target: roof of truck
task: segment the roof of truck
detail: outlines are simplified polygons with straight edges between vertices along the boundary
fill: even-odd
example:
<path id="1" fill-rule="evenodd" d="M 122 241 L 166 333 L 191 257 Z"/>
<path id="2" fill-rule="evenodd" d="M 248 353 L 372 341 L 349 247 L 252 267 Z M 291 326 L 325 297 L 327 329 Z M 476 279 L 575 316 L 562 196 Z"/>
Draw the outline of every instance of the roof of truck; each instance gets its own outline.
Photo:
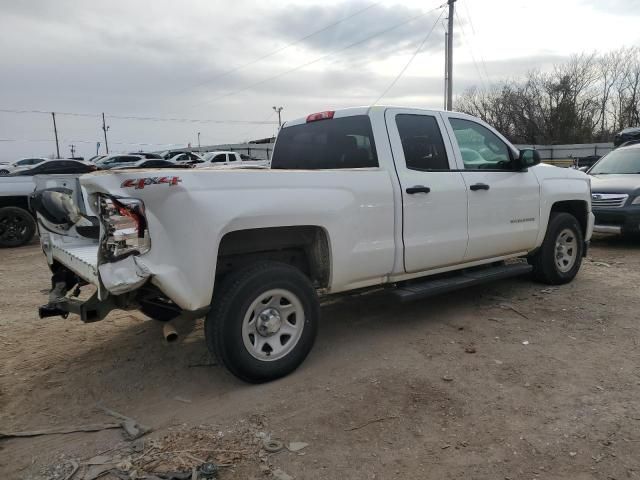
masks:
<path id="1" fill-rule="evenodd" d="M 399 109 L 420 111 L 439 112 L 443 112 L 444 110 L 440 108 L 426 108 L 405 106 L 393 105 L 375 105 L 373 106 L 368 106 L 350 107 L 332 110 L 326 110 L 326 112 L 333 112 L 333 118 L 338 118 L 357 115 L 367 115 L 374 110 L 385 110 L 390 108 Z M 283 128 L 290 126 L 307 123 L 308 116 L 306 116 L 287 121 L 283 124 Z M 321 114 L 325 112 L 317 112 Z M 314 113 L 309 114 L 313 115 Z"/>

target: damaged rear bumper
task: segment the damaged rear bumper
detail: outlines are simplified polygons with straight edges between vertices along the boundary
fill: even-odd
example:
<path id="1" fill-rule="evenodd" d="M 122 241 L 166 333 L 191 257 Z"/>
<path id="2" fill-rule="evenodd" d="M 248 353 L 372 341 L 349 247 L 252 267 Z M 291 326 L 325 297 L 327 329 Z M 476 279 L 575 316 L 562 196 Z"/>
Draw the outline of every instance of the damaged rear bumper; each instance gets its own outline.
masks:
<path id="1" fill-rule="evenodd" d="M 113 309 L 129 310 L 139 308 L 138 297 L 149 295 L 148 289 L 144 288 L 151 276 L 150 270 L 136 256 L 130 256 L 120 261 L 98 265 L 98 253 L 99 245 L 95 243 L 90 244 L 54 234 L 44 232 L 41 236 L 41 243 L 51 269 L 53 273 L 49 295 L 49 302 L 38 309 L 40 318 L 56 316 L 67 317 L 69 313 L 77 314 L 83 322 L 93 322 L 104 319 Z M 96 289 L 88 299 L 79 299 L 80 288 L 92 284 Z M 155 291 L 156 297 L 160 293 Z"/>

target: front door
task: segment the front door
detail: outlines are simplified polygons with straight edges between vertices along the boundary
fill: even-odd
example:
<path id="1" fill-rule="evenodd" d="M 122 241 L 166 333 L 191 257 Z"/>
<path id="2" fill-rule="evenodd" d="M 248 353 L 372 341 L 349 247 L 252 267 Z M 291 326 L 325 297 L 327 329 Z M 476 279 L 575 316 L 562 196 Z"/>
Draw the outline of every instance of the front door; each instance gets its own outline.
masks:
<path id="1" fill-rule="evenodd" d="M 494 131 L 487 126 L 462 115 L 453 113 L 442 113 L 456 152 L 459 166 L 467 189 L 469 242 L 464 261 L 471 261 L 505 255 L 529 250 L 535 247 L 540 225 L 540 186 L 536 176 L 531 170 L 518 172 L 515 168 L 515 151 Z"/>
<path id="2" fill-rule="evenodd" d="M 402 225 L 404 249 L 404 264 L 406 272 L 417 272 L 462 263 L 467 245 L 467 195 L 462 173 L 455 171 L 455 161 L 451 144 L 442 140 L 443 121 L 439 113 L 407 109 L 387 109 L 385 115 L 397 174 L 401 188 L 403 214 Z"/>

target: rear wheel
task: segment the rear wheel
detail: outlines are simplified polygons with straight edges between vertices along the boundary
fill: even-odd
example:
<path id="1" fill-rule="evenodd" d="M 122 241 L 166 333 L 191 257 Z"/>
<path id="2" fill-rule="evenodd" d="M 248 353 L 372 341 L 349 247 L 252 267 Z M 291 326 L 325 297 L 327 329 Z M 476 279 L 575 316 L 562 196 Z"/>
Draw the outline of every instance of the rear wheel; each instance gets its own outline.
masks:
<path id="1" fill-rule="evenodd" d="M 0 209 L 0 248 L 6 248 L 22 246 L 30 241 L 35 234 L 36 228 L 35 220 L 29 212 L 19 207 L 4 207 Z"/>
<path id="2" fill-rule="evenodd" d="M 545 238 L 542 245 L 538 251 L 528 259 L 533 268 L 533 272 L 536 279 L 547 284 L 562 284 L 570 282 L 577 274 L 580 268 L 584 249 L 584 245 L 582 231 L 578 221 L 573 215 L 563 212 L 551 213 L 551 215 Z"/>
<path id="3" fill-rule="evenodd" d="M 8 170 L 4 169 L 0 169 L 0 176 L 4 176 L 9 174 L 10 172 Z"/>
<path id="4" fill-rule="evenodd" d="M 319 304 L 315 291 L 308 278 L 295 268 L 279 262 L 263 262 L 230 274 L 216 290 L 211 310 L 206 318 L 205 334 L 208 347 L 228 370 L 242 380 L 254 383 L 266 382 L 286 375 L 296 369 L 304 360 L 312 348 L 316 335 L 319 317 Z"/>

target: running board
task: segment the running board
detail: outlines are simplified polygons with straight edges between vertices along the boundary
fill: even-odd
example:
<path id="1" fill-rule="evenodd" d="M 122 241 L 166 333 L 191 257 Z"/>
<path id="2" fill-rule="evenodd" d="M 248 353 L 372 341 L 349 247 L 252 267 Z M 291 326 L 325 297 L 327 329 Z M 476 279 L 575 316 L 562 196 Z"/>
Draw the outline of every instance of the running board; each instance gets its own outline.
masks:
<path id="1" fill-rule="evenodd" d="M 518 263 L 516 264 L 504 265 L 485 268 L 478 270 L 465 271 L 458 275 L 452 277 L 427 280 L 420 283 L 416 283 L 399 287 L 391 293 L 403 302 L 426 298 L 460 289 L 493 281 L 526 274 L 531 272 L 533 268 L 530 264 Z"/>

